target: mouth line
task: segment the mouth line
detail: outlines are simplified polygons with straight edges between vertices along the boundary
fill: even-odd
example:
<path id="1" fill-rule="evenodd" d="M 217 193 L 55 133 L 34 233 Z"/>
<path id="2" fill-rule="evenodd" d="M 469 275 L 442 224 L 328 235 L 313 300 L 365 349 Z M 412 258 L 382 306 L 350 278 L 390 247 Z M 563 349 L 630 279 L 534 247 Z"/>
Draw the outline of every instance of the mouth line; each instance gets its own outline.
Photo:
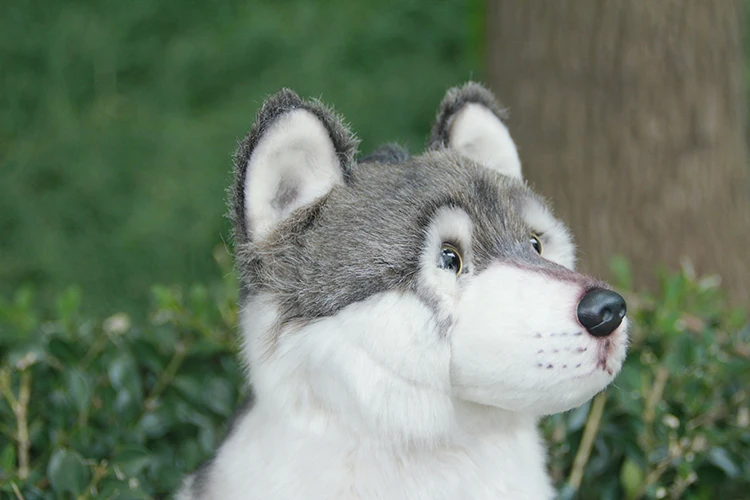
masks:
<path id="1" fill-rule="evenodd" d="M 577 380 L 587 378 L 593 375 L 600 373 L 605 373 L 611 377 L 615 374 L 612 369 L 608 367 L 602 367 L 599 363 L 595 367 L 583 374 L 574 376 L 573 379 Z"/>
<path id="2" fill-rule="evenodd" d="M 612 359 L 619 344 L 619 339 L 610 337 L 604 338 L 595 338 L 593 342 L 580 343 L 575 342 L 579 345 L 564 345 L 556 344 L 540 346 L 536 350 L 536 368 L 552 369 L 559 364 L 548 361 L 543 357 L 548 354 L 557 354 L 563 352 L 580 355 L 589 353 L 588 360 L 578 359 L 571 364 L 563 365 L 562 368 L 574 367 L 579 368 L 582 363 L 590 363 L 595 366 L 585 373 L 573 377 L 577 379 L 587 377 L 600 373 L 613 377 L 617 368 L 617 360 Z M 543 333 L 536 331 L 531 336 L 536 339 L 547 339 L 551 337 L 575 337 L 583 335 L 583 331 L 567 331 L 563 331 Z"/>
<path id="3" fill-rule="evenodd" d="M 607 362 L 612 350 L 612 344 L 610 339 L 606 339 L 604 342 L 600 343 L 598 348 L 596 369 L 600 369 L 606 372 L 610 375 L 613 375 L 613 370 L 607 366 Z"/>

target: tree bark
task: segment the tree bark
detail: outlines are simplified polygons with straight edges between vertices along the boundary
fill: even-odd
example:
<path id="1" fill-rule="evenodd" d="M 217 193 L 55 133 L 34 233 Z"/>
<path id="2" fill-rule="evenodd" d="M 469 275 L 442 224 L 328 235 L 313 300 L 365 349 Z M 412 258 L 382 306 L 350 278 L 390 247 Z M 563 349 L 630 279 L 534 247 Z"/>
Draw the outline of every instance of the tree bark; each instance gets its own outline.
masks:
<path id="1" fill-rule="evenodd" d="M 518 145 L 526 178 L 543 194 L 551 199 L 558 215 L 569 224 L 578 242 L 581 269 L 607 278 L 611 255 L 620 254 L 631 260 L 636 288 L 654 288 L 657 264 L 663 263 L 673 271 L 687 260 L 699 274 L 718 273 L 735 300 L 747 305 L 750 292 L 750 189 L 746 149 L 742 37 L 743 11 L 740 0 L 488 0 L 488 65 L 490 82 L 502 102 L 511 109 L 510 131 Z"/>

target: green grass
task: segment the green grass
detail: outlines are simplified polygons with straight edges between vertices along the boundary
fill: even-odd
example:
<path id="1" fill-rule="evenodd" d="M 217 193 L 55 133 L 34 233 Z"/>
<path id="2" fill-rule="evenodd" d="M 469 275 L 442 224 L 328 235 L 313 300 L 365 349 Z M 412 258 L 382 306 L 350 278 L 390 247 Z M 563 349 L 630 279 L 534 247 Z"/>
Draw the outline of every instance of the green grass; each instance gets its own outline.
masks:
<path id="1" fill-rule="evenodd" d="M 472 46 L 470 10 L 463 2 L 385 1 L 278 2 L 274 0 L 214 2 L 155 1 L 150 0 L 82 2 L 8 0 L 0 5 L 0 293 L 8 293 L 24 283 L 32 283 L 46 299 L 70 284 L 81 285 L 88 308 L 98 313 L 119 310 L 139 313 L 146 309 L 148 288 L 153 282 L 186 284 L 213 276 L 212 249 L 229 234 L 224 217 L 224 190 L 229 182 L 231 156 L 237 140 L 246 133 L 264 96 L 286 85 L 306 96 L 321 97 L 344 113 L 363 140 L 363 150 L 394 139 L 412 148 L 421 148 L 444 89 L 478 74 Z"/>

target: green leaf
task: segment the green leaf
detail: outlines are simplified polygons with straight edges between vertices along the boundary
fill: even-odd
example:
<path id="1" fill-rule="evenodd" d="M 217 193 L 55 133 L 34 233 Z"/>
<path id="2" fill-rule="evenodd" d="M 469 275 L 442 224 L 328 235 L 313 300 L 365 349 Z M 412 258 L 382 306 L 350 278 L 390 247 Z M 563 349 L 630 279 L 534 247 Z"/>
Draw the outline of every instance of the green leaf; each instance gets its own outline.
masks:
<path id="1" fill-rule="evenodd" d="M 142 412 L 143 394 L 142 379 L 135 360 L 129 350 L 122 350 L 108 366 L 108 373 L 111 384 L 116 389 L 117 393 L 114 403 L 114 408 L 121 418 L 131 418 Z"/>
<path id="2" fill-rule="evenodd" d="M 161 409 L 145 413 L 138 423 L 136 427 L 148 437 L 156 439 L 161 438 L 174 423 L 174 419 L 172 415 Z"/>
<path id="3" fill-rule="evenodd" d="M 153 373 L 157 374 L 164 370 L 169 361 L 169 359 L 159 353 L 156 347 L 153 345 L 143 341 L 136 342 L 133 342 L 132 347 L 134 356 L 136 356 L 141 365 L 145 367 Z"/>
<path id="4" fill-rule="evenodd" d="M 79 312 L 82 294 L 80 288 L 74 286 L 68 288 L 58 297 L 56 307 L 59 316 L 64 320 L 69 320 Z"/>
<path id="5" fill-rule="evenodd" d="M 231 414 L 234 408 L 234 397 L 231 383 L 227 380 L 217 377 L 212 377 L 208 382 L 203 393 L 205 404 L 213 411 L 220 415 L 227 417 Z"/>
<path id="6" fill-rule="evenodd" d="M 190 349 L 190 358 L 209 358 L 215 356 L 223 351 L 227 351 L 227 346 L 225 346 L 215 340 L 202 338 L 194 342 Z"/>
<path id="7" fill-rule="evenodd" d="M 610 258 L 610 268 L 612 272 L 614 284 L 618 287 L 628 291 L 632 290 L 632 271 L 630 263 L 626 257 L 619 255 Z"/>
<path id="8" fill-rule="evenodd" d="M 198 442 L 200 446 L 204 451 L 209 453 L 215 449 L 217 442 L 216 438 L 216 434 L 212 426 L 203 426 L 199 428 L 198 438 Z"/>
<path id="9" fill-rule="evenodd" d="M 143 396 L 142 381 L 141 376 L 134 358 L 128 350 L 124 350 L 111 362 L 108 368 L 108 373 L 111 384 L 116 390 L 128 392 L 133 399 L 140 403 Z"/>
<path id="10" fill-rule="evenodd" d="M 125 475 L 130 477 L 138 475 L 145 468 L 151 463 L 152 457 L 145 449 L 137 446 L 130 446 L 124 448 L 118 452 L 112 462 L 119 467 Z"/>
<path id="11" fill-rule="evenodd" d="M 201 452 L 199 444 L 194 441 L 186 441 L 180 446 L 179 453 L 180 459 L 185 461 L 189 468 L 193 469 L 199 465 L 203 459 L 204 455 Z"/>
<path id="12" fill-rule="evenodd" d="M 95 498 L 118 500 L 148 500 L 154 497 L 144 492 L 142 484 L 133 485 L 129 484 L 127 479 L 122 481 L 113 476 L 105 478 L 98 484 L 98 494 Z"/>
<path id="13" fill-rule="evenodd" d="M 118 390 L 127 389 L 138 376 L 138 375 L 135 363 L 132 357 L 126 352 L 122 352 L 111 362 L 108 368 L 108 373 L 110 381 L 113 387 Z"/>
<path id="14" fill-rule="evenodd" d="M 643 483 L 645 475 L 642 469 L 635 461 L 629 457 L 625 459 L 620 471 L 620 480 L 626 495 L 627 500 L 635 498 L 636 494 Z"/>
<path id="15" fill-rule="evenodd" d="M 740 474 L 740 468 L 734 463 L 726 449 L 719 447 L 713 447 L 708 454 L 708 461 L 725 472 L 726 475 L 731 478 L 737 478 Z"/>
<path id="16" fill-rule="evenodd" d="M 569 484 L 565 484 L 561 489 L 557 497 L 560 500 L 572 500 L 576 498 L 576 490 Z"/>
<path id="17" fill-rule="evenodd" d="M 178 375 L 173 380 L 172 385 L 181 393 L 184 398 L 193 403 L 201 403 L 204 397 L 206 387 L 203 379 L 196 376 Z"/>
<path id="18" fill-rule="evenodd" d="M 81 356 L 77 351 L 75 341 L 65 339 L 56 336 L 49 341 L 46 346 L 46 351 L 61 362 L 66 364 L 71 363 L 69 364 L 77 363 Z"/>
<path id="19" fill-rule="evenodd" d="M 66 387 L 79 413 L 83 413 L 87 411 L 90 405 L 93 392 L 93 385 L 87 373 L 78 368 L 71 368 L 65 374 Z"/>
<path id="20" fill-rule="evenodd" d="M 591 404 L 590 401 L 570 411 L 568 415 L 568 432 L 574 432 L 582 428 L 585 424 L 587 420 Z"/>
<path id="21" fill-rule="evenodd" d="M 65 493 L 71 493 L 74 497 L 82 494 L 88 484 L 90 477 L 90 470 L 84 463 L 82 458 L 78 453 L 60 448 L 53 453 L 48 463 L 47 470 L 47 476 L 54 491 L 61 496 Z"/>
<path id="22" fill-rule="evenodd" d="M 0 471 L 14 471 L 16 468 L 16 447 L 13 443 L 6 445 L 4 449 L 0 453 Z"/>

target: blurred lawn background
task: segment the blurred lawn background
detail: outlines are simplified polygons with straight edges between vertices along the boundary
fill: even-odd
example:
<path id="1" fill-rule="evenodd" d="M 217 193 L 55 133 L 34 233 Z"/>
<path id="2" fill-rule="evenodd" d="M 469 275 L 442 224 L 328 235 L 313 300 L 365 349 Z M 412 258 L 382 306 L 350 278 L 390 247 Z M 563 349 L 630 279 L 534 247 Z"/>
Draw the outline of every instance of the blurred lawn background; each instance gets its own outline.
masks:
<path id="1" fill-rule="evenodd" d="M 57 1 L 5 0 L 0 7 L 0 292 L 7 294 L 23 284 L 31 284 L 44 298 L 73 283 L 82 287 L 87 308 L 96 314 L 119 310 L 140 314 L 146 309 L 149 286 L 156 282 L 185 284 L 218 278 L 211 250 L 230 234 L 224 216 L 224 191 L 230 180 L 231 157 L 237 141 L 247 132 L 264 97 L 286 85 L 304 96 L 322 97 L 345 115 L 362 139 L 362 152 L 393 139 L 415 150 L 422 148 L 437 106 L 447 87 L 481 76 L 481 2 L 426 2 L 422 0 L 291 2 L 256 0 L 251 2 Z"/>

